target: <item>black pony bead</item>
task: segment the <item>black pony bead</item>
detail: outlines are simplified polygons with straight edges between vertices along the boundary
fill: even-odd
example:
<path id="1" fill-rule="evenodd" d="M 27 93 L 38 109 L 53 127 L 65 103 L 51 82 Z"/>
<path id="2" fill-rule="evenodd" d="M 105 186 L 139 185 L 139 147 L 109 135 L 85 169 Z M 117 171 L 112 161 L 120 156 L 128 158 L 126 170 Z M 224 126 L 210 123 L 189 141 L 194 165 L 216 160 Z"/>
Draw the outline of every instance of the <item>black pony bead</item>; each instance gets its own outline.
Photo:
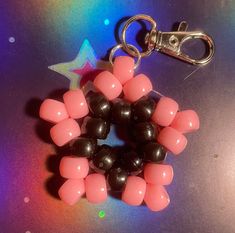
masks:
<path id="1" fill-rule="evenodd" d="M 146 161 L 156 163 L 163 161 L 165 158 L 167 153 L 163 146 L 162 146 L 156 142 L 150 142 L 148 143 L 142 147 L 143 158 L 145 162 Z"/>
<path id="2" fill-rule="evenodd" d="M 156 140 L 157 132 L 156 126 L 150 122 L 142 122 L 140 123 L 134 124 L 133 130 L 132 132 L 134 139 L 138 142 L 144 142 Z"/>
<path id="3" fill-rule="evenodd" d="M 96 154 L 94 155 L 93 160 L 93 165 L 97 168 L 101 170 L 106 171 L 112 168 L 112 167 L 115 162 L 117 157 L 116 154 L 112 148 L 113 147 L 111 147 L 107 145 L 102 145 Z"/>
<path id="4" fill-rule="evenodd" d="M 128 172 L 133 173 L 140 173 L 143 169 L 143 159 L 134 151 L 130 151 L 126 153 L 125 152 L 122 158 L 122 164 L 123 166 Z"/>
<path id="5" fill-rule="evenodd" d="M 137 122 L 142 122 L 149 121 L 151 118 L 154 112 L 156 105 L 156 104 L 154 100 L 155 99 L 145 96 L 139 100 L 134 103 L 133 102 L 132 109 L 132 119 Z"/>
<path id="6" fill-rule="evenodd" d="M 125 187 L 127 180 L 128 176 L 128 172 L 124 169 L 120 167 L 114 167 L 108 172 L 107 179 L 109 185 L 112 191 L 122 191 Z"/>
<path id="7" fill-rule="evenodd" d="M 112 122 L 116 124 L 128 124 L 131 120 L 131 112 L 132 112 L 131 108 L 131 104 L 129 102 L 119 99 L 121 100 L 117 100 L 113 103 L 112 112 Z"/>
<path id="8" fill-rule="evenodd" d="M 108 119 L 110 115 L 111 109 L 111 104 L 103 94 L 94 92 L 92 92 L 88 94 L 86 100 L 87 100 L 90 111 L 94 117 L 99 118 Z"/>
<path id="9" fill-rule="evenodd" d="M 78 155 L 80 157 L 89 157 L 93 156 L 96 151 L 97 145 L 97 140 L 92 138 L 84 138 L 80 137 L 73 143 L 72 148 L 72 154 L 74 155 Z"/>
<path id="10" fill-rule="evenodd" d="M 100 118 L 88 118 L 85 124 L 85 129 L 86 135 L 87 135 L 92 138 L 101 139 L 106 139 L 107 135 L 109 134 L 110 128 L 110 123 Z"/>

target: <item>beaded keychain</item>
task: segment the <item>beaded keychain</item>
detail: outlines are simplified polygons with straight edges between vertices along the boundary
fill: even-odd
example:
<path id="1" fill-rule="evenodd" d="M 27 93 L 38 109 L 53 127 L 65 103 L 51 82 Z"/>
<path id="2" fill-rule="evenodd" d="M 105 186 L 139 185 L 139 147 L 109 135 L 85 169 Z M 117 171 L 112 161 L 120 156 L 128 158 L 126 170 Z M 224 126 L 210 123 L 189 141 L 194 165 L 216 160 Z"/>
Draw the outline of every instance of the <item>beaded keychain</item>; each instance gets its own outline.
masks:
<path id="1" fill-rule="evenodd" d="M 64 156 L 61 160 L 59 168 L 61 176 L 67 179 L 58 192 L 60 198 L 69 205 L 74 205 L 85 194 L 88 201 L 92 203 L 101 203 L 107 200 L 107 191 L 121 192 L 121 198 L 125 203 L 135 206 L 141 205 L 144 201 L 148 208 L 154 211 L 159 211 L 167 207 L 170 201 L 168 193 L 164 187 L 172 182 L 173 176 L 173 170 L 172 166 L 164 163 L 168 151 L 176 155 L 180 154 L 185 148 L 187 144 L 185 134 L 199 129 L 199 119 L 197 113 L 192 110 L 180 110 L 177 102 L 169 97 L 161 96 L 158 100 L 150 96 L 153 87 L 149 78 L 143 74 L 139 74 L 134 77 L 134 70 L 139 64 L 141 58 L 151 53 L 154 49 L 171 55 L 193 64 L 205 64 L 211 60 L 214 52 L 214 44 L 211 38 L 201 32 L 186 32 L 186 23 L 182 22 L 177 32 L 162 33 L 156 29 L 156 22 L 148 15 L 138 15 L 129 19 L 125 24 L 122 35 L 122 44 L 115 46 L 110 53 L 110 62 L 113 66 L 112 72 L 104 71 L 96 76 L 93 83 L 93 89 L 85 93 L 83 89 L 68 90 L 63 96 L 63 103 L 52 99 L 45 99 L 40 108 L 40 117 L 45 120 L 54 124 L 50 131 L 51 138 L 56 145 L 60 147 L 69 144 L 71 149 L 71 155 Z M 136 47 L 126 43 L 126 30 L 133 21 L 145 19 L 152 24 L 152 30 L 146 37 L 147 51 L 140 53 Z M 185 40 L 198 38 L 206 41 L 209 47 L 209 56 L 200 60 L 195 60 L 182 53 L 180 49 Z M 108 145 L 98 145 L 98 139 L 106 139 L 110 131 L 111 123 L 126 130 L 128 135 L 127 146 L 120 148 L 113 148 Z M 117 56 L 113 62 L 114 52 L 122 47 L 131 56 Z M 133 57 L 138 57 L 136 65 Z"/>

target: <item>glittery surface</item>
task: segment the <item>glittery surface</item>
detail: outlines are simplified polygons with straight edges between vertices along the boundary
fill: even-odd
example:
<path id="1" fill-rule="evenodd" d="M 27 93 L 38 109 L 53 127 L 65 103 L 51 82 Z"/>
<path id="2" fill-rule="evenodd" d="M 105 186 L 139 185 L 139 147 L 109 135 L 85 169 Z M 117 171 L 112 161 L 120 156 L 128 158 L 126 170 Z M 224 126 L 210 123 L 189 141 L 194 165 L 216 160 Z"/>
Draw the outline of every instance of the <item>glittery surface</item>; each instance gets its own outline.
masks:
<path id="1" fill-rule="evenodd" d="M 230 0 L 202 0 L 196 1 L 176 0 L 150 0 L 146 1 L 138 0 L 115 1 L 97 0 L 47 0 L 25 0 L 19 1 L 9 0 L 0 2 L 0 98 L 1 102 L 0 127 L 0 233 L 63 233 L 67 232 L 92 233 L 157 233 L 200 233 L 235 233 L 235 168 L 235 73 L 234 69 L 235 51 L 235 2 Z M 60 96 L 70 85 L 69 79 L 64 76 L 73 73 L 77 79 L 73 84 L 78 82 L 81 67 L 94 67 L 93 52 L 98 60 L 107 60 L 106 51 L 116 44 L 117 30 L 116 25 L 121 25 L 122 19 L 140 13 L 148 14 L 156 19 L 160 30 L 169 31 L 174 23 L 183 20 L 188 20 L 190 30 L 202 29 L 213 37 L 216 45 L 216 53 L 213 61 L 204 67 L 198 68 L 161 54 L 155 54 L 143 60 L 138 72 L 142 72 L 151 77 L 154 89 L 177 100 L 183 110 L 191 108 L 198 112 L 201 119 L 201 128 L 198 132 L 188 136 L 189 143 L 186 150 L 177 158 L 169 154 L 167 161 L 174 166 L 174 181 L 167 189 L 171 198 L 171 202 L 168 208 L 162 212 L 156 213 L 149 211 L 145 206 L 135 207 L 128 206 L 115 197 L 109 197 L 106 203 L 99 205 L 89 204 L 84 198 L 74 207 L 67 206 L 55 197 L 55 192 L 62 180 L 58 180 L 58 162 L 60 157 L 49 139 L 49 126 L 38 119 L 37 111 L 41 100 L 49 96 Z M 73 63 L 61 70 L 66 73 L 55 72 L 47 67 L 72 61 L 77 57 L 84 41 L 88 41 L 91 48 L 89 66 L 82 62 L 86 55 L 81 55 L 80 67 L 73 67 Z M 106 141 L 111 144 L 121 144 L 113 132 Z M 140 25 L 136 24 L 130 31 L 140 29 Z M 131 43 L 135 39 L 129 33 Z"/>

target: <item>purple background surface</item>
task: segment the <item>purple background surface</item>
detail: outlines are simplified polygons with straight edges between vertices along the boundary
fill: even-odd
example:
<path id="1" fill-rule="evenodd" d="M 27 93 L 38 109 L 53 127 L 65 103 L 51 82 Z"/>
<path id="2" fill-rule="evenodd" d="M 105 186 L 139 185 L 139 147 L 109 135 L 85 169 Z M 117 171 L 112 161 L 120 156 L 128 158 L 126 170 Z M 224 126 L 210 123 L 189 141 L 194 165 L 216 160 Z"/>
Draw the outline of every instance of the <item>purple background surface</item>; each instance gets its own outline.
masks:
<path id="1" fill-rule="evenodd" d="M 228 0 L 205 0 L 193 1 L 179 0 L 143 1 L 139 0 L 115 1 L 105 1 L 51 0 L 47 1 L 33 0 L 11 1 L 0 1 L 0 98 L 1 102 L 0 141 L 0 233 L 47 233 L 51 232 L 108 233 L 146 232 L 151 233 L 230 233 L 235 232 L 235 142 L 235 71 L 234 67 L 235 51 L 235 2 Z M 49 139 L 49 126 L 36 118 L 40 101 L 49 96 L 57 96 L 70 86 L 67 78 L 47 68 L 52 65 L 71 61 L 76 57 L 84 40 L 88 39 L 98 59 L 104 58 L 108 50 L 117 43 L 115 36 L 117 26 L 124 17 L 130 16 L 144 12 L 156 19 L 160 30 L 170 31 L 174 23 L 183 20 L 187 21 L 191 30 L 200 29 L 211 35 L 215 39 L 216 55 L 210 64 L 199 68 L 158 53 L 144 59 L 138 71 L 150 76 L 155 89 L 177 100 L 182 109 L 194 109 L 199 113 L 201 121 L 201 129 L 196 133 L 187 136 L 189 141 L 187 148 L 179 157 L 168 155 L 167 162 L 173 165 L 175 174 L 174 181 L 167 189 L 171 199 L 171 205 L 165 210 L 158 213 L 149 211 L 145 206 L 137 207 L 128 206 L 117 199 L 110 197 L 106 203 L 99 205 L 91 205 L 84 198 L 74 207 L 67 206 L 53 196 L 53 192 L 59 187 L 55 175 L 59 157 Z M 119 143 L 112 133 L 107 141 L 111 144 Z M 106 213 L 105 218 L 101 219 L 98 214 L 103 209 Z"/>

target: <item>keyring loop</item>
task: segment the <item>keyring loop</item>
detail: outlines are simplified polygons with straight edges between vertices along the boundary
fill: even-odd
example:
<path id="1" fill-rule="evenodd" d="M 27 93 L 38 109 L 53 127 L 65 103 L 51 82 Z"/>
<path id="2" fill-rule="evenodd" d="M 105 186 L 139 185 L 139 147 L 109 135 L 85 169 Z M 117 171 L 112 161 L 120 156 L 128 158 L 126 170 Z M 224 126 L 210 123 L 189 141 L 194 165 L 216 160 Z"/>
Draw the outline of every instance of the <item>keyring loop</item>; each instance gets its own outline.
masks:
<path id="1" fill-rule="evenodd" d="M 151 23 L 152 27 L 151 32 L 154 29 L 156 29 L 157 25 L 154 19 L 151 17 L 147 15 L 143 14 L 139 14 L 132 17 L 128 20 L 126 22 L 122 31 L 122 42 L 124 50 L 128 53 L 135 57 L 139 56 L 138 55 L 135 51 L 130 49 L 130 47 L 126 42 L 126 32 L 130 25 L 135 21 L 141 20 L 145 20 Z M 151 49 L 147 49 L 147 50 L 143 52 L 139 52 L 141 57 L 149 56 L 152 50 Z"/>
<path id="2" fill-rule="evenodd" d="M 134 69 L 136 69 L 140 64 L 141 59 L 141 55 L 139 51 L 135 46 L 130 44 L 126 44 L 126 45 L 130 51 L 134 51 L 137 56 L 134 57 L 137 57 L 137 61 L 135 65 L 134 64 Z M 113 67 L 114 63 L 113 65 L 113 59 L 115 52 L 119 49 L 124 48 L 124 45 L 123 44 L 119 44 L 115 46 L 115 48 L 114 46 L 110 52 L 109 59 L 109 61 Z"/>

